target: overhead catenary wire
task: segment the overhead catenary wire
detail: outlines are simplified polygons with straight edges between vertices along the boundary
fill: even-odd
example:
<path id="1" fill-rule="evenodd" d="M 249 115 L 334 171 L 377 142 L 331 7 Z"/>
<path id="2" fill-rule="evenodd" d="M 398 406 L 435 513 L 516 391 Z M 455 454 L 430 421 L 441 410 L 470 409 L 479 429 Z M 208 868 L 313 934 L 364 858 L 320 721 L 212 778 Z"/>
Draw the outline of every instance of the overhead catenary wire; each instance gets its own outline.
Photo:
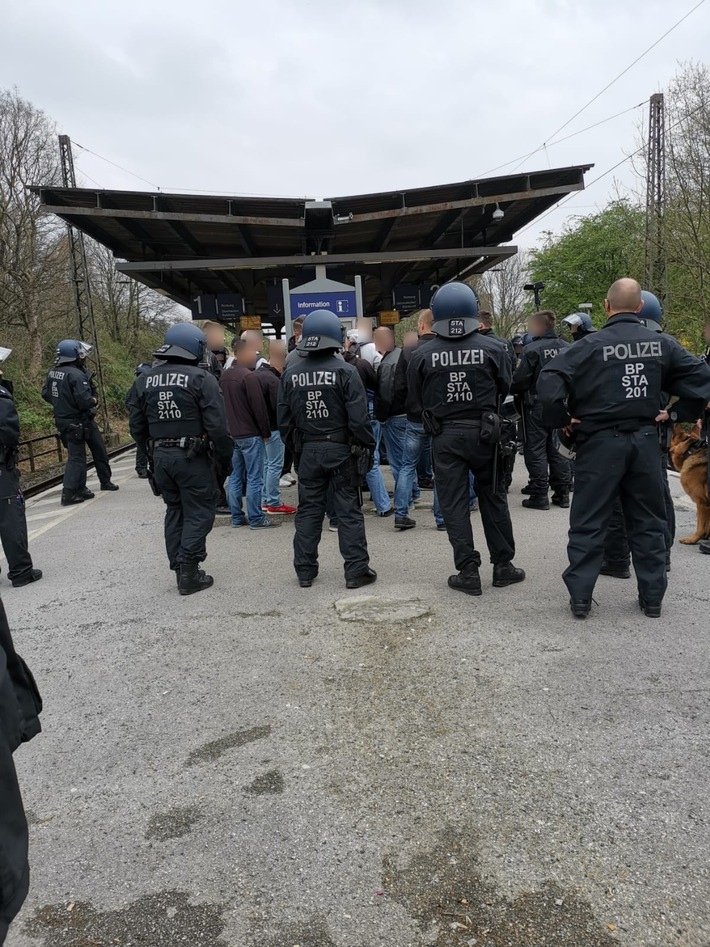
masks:
<path id="1" fill-rule="evenodd" d="M 559 210 L 580 194 L 586 193 L 591 187 L 621 166 L 644 152 L 646 147 L 645 143 L 603 172 L 586 184 L 583 190 L 571 193 L 530 224 L 518 231 L 516 237 L 524 233 L 536 226 L 547 217 Z M 667 131 L 671 131 L 706 107 L 703 103 L 680 118 L 668 127 Z"/>
<path id="2" fill-rule="evenodd" d="M 546 147 L 552 147 L 561 144 L 589 131 L 599 127 L 615 119 L 647 105 L 649 100 L 645 99 L 643 101 L 576 131 L 571 133 L 556 141 L 547 144 Z M 526 159 L 530 155 L 524 155 L 511 159 L 505 163 L 489 169 L 476 177 L 483 177 L 508 167 L 511 165 Z"/>
<path id="3" fill-rule="evenodd" d="M 544 142 L 521 159 L 521 164 L 538 152 L 551 144 L 558 134 L 566 128 L 578 117 L 636 65 L 696 11 L 707 0 L 700 0 L 694 6 L 675 22 L 660 36 L 588 101 L 550 135 L 546 138 Z"/>
<path id="4" fill-rule="evenodd" d="M 122 166 L 113 161 L 74 141 L 73 145 L 80 150 L 92 155 L 97 158 L 130 175 L 146 183 L 160 191 L 161 187 L 153 182 Z"/>

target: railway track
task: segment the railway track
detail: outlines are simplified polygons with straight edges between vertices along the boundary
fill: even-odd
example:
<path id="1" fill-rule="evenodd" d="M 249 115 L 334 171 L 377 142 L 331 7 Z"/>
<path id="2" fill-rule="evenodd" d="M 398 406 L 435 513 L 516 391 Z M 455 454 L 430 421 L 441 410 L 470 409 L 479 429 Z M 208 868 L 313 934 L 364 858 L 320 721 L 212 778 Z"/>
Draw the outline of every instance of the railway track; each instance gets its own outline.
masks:
<path id="1" fill-rule="evenodd" d="M 26 498 L 35 496 L 62 483 L 63 477 L 63 470 L 50 476 L 40 481 L 35 482 L 23 489 L 23 493 Z M 135 442 L 131 442 L 108 451 L 109 458 L 113 458 L 132 450 L 135 446 Z M 87 464 L 89 469 L 95 468 L 93 461 Z"/>

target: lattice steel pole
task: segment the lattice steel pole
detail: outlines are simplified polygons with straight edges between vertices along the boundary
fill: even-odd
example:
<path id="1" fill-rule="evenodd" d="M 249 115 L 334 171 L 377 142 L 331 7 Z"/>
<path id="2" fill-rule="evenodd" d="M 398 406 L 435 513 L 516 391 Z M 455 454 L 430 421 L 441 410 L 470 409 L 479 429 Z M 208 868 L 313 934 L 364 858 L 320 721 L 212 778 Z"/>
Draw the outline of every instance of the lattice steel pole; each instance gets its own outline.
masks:
<path id="1" fill-rule="evenodd" d="M 96 328 L 87 259 L 83 233 L 68 223 L 67 227 L 70 253 L 70 268 L 77 318 L 79 339 L 86 341 L 93 346 L 93 356 L 96 368 L 96 381 L 99 414 L 104 433 L 110 433 L 102 366 L 98 336 Z M 64 188 L 76 188 L 76 180 L 71 142 L 68 135 L 59 135 L 59 144 L 62 179 Z"/>
<path id="2" fill-rule="evenodd" d="M 665 309 L 668 301 L 666 250 L 665 233 L 665 190 L 666 144 L 664 101 L 663 92 L 651 95 L 650 104 L 647 167 L 647 187 L 645 253 L 645 266 L 646 288 L 657 295 Z"/>

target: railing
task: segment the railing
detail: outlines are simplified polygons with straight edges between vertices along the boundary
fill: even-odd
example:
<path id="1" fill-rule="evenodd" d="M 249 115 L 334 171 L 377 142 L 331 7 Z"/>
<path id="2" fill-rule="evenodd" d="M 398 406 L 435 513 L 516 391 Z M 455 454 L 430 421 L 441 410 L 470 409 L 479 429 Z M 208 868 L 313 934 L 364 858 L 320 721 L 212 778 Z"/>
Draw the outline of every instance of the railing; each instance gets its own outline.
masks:
<path id="1" fill-rule="evenodd" d="M 49 435 L 37 437 L 22 441 L 18 444 L 20 454 L 18 464 L 29 464 L 29 469 L 32 474 L 37 471 L 37 462 L 46 457 L 56 457 L 56 463 L 60 464 L 64 463 L 64 448 L 58 434 L 54 433 Z M 45 463 L 41 463 L 40 468 L 48 465 Z M 46 449 L 44 445 L 48 445 Z"/>

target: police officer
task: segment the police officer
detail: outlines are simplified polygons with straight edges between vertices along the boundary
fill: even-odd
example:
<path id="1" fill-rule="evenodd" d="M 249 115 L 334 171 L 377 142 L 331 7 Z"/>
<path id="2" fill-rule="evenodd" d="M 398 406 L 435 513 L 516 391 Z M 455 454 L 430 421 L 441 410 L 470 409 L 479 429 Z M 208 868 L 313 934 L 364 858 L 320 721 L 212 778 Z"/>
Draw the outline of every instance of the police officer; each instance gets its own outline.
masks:
<path id="1" fill-rule="evenodd" d="M 135 470 L 140 479 L 148 479 L 148 457 L 143 448 L 137 445 L 136 452 Z M 134 373 L 136 378 L 150 370 L 152 366 L 150 363 L 141 363 L 136 368 Z"/>
<path id="2" fill-rule="evenodd" d="M 104 441 L 94 419 L 97 402 L 96 392 L 86 368 L 86 359 L 93 347 L 78 340 L 65 339 L 59 343 L 56 354 L 55 367 L 49 372 L 41 396 L 53 407 L 55 425 L 68 454 L 65 467 L 61 505 L 72 505 L 94 497 L 94 493 L 86 488 L 87 467 L 86 446 L 90 448 L 102 491 L 114 491 L 120 488 L 111 482 L 111 471 Z"/>
<path id="3" fill-rule="evenodd" d="M 531 495 L 521 502 L 525 508 L 537 510 L 550 510 L 549 486 L 553 488 L 552 503 L 563 508 L 569 507 L 571 472 L 569 462 L 560 455 L 554 432 L 544 424 L 536 390 L 538 379 L 543 367 L 568 347 L 568 343 L 558 337 L 555 331 L 555 314 L 550 311 L 540 311 L 530 317 L 530 329 L 533 339 L 524 349 L 520 362 L 513 375 L 512 392 L 522 398 L 524 441 L 524 458 L 530 480 L 526 491 Z"/>
<path id="4" fill-rule="evenodd" d="M 545 366 L 538 381 L 538 392 L 547 421 L 555 426 L 571 428 L 576 432 L 576 482 L 571 511 L 568 550 L 569 565 L 563 576 L 570 595 L 570 606 L 574 617 L 584 618 L 590 613 L 593 590 L 602 564 L 604 541 L 615 497 L 620 496 L 638 583 L 639 603 L 647 617 L 659 617 L 667 584 L 664 489 L 656 424 L 661 418 L 662 392 L 706 403 L 710 398 L 710 370 L 669 336 L 652 331 L 641 323 L 637 315 L 642 305 L 641 288 L 634 279 L 620 279 L 611 286 L 605 303 L 607 322 L 603 328 L 560 353 Z"/>
<path id="5" fill-rule="evenodd" d="M 506 349 L 498 340 L 485 337 L 478 332 L 478 301 L 472 289 L 464 283 L 452 282 L 440 287 L 432 301 L 434 341 L 414 351 L 408 370 L 409 403 L 421 414 L 426 429 L 432 436 L 432 452 L 440 505 L 458 574 L 448 578 L 449 587 L 472 595 L 482 594 L 480 574 L 481 556 L 474 546 L 469 507 L 469 473 L 474 473 L 485 537 L 493 566 L 493 586 L 500 587 L 523 581 L 525 573 L 513 565 L 515 546 L 503 479 L 496 470 L 497 452 L 495 432 L 499 401 L 507 394 L 511 379 L 510 360 Z"/>
<path id="6" fill-rule="evenodd" d="M 4 944 L 10 924 L 20 909 L 27 895 L 29 886 L 28 843 L 28 828 L 12 755 L 23 742 L 29 741 L 41 731 L 39 716 L 42 709 L 42 701 L 31 673 L 20 656 L 16 653 L 3 605 L 0 600 L 0 880 L 0 945 Z"/>
<path id="7" fill-rule="evenodd" d="M 232 455 L 233 444 L 227 430 L 224 404 L 217 379 L 200 365 L 204 357 L 206 340 L 203 331 L 191 324 L 179 323 L 168 328 L 163 346 L 153 354 L 161 362 L 137 378 L 127 398 L 130 431 L 139 446 L 151 457 L 154 489 L 162 495 L 165 505 L 165 541 L 170 567 L 176 574 L 180 595 L 189 595 L 211 587 L 214 579 L 198 568 L 206 556 L 206 538 L 214 525 L 216 498 L 210 452 L 225 460 Z"/>
<path id="8" fill-rule="evenodd" d="M 563 324 L 569 328 L 573 341 L 578 341 L 590 334 L 596 332 L 590 316 L 586 313 L 578 312 L 569 315 L 562 320 Z"/>
<path id="9" fill-rule="evenodd" d="M 364 521 L 358 495 L 361 481 L 371 463 L 375 445 L 365 389 L 356 368 L 336 355 L 342 344 L 342 324 L 335 314 L 326 310 L 315 310 L 305 317 L 296 357 L 287 363 L 282 376 L 278 407 L 278 422 L 281 436 L 292 444 L 297 465 L 299 500 L 295 521 L 294 566 L 301 588 L 310 587 L 318 574 L 318 549 L 328 493 L 338 525 L 338 535 L 347 588 L 354 589 L 375 582 L 378 574 L 370 568 Z"/>
<path id="10" fill-rule="evenodd" d="M 14 587 L 21 587 L 42 579 L 42 571 L 34 568 L 28 549 L 28 538 L 24 499 L 20 485 L 20 474 L 18 466 L 18 449 L 20 429 L 19 416 L 8 384 L 3 381 L 0 385 L 0 538 L 8 565 L 8 577 Z M 5 349 L 0 362 L 4 362 L 12 350 Z"/>
<path id="11" fill-rule="evenodd" d="M 673 424 L 681 422 L 698 420 L 698 405 L 696 401 L 683 399 L 668 407 L 668 397 L 662 392 L 661 410 L 658 432 L 661 448 L 660 461 L 663 480 L 666 513 L 665 530 L 666 552 L 666 572 L 671 570 L 671 552 L 675 536 L 675 511 L 668 478 L 668 455 Z M 617 578 L 629 578 L 631 555 L 621 501 L 617 498 L 614 505 L 604 544 L 604 557 L 600 570 L 600 574 Z M 653 293 L 644 290 L 641 294 L 642 302 L 639 319 L 645 326 L 655 332 L 662 333 L 663 310 L 660 301 Z"/>

